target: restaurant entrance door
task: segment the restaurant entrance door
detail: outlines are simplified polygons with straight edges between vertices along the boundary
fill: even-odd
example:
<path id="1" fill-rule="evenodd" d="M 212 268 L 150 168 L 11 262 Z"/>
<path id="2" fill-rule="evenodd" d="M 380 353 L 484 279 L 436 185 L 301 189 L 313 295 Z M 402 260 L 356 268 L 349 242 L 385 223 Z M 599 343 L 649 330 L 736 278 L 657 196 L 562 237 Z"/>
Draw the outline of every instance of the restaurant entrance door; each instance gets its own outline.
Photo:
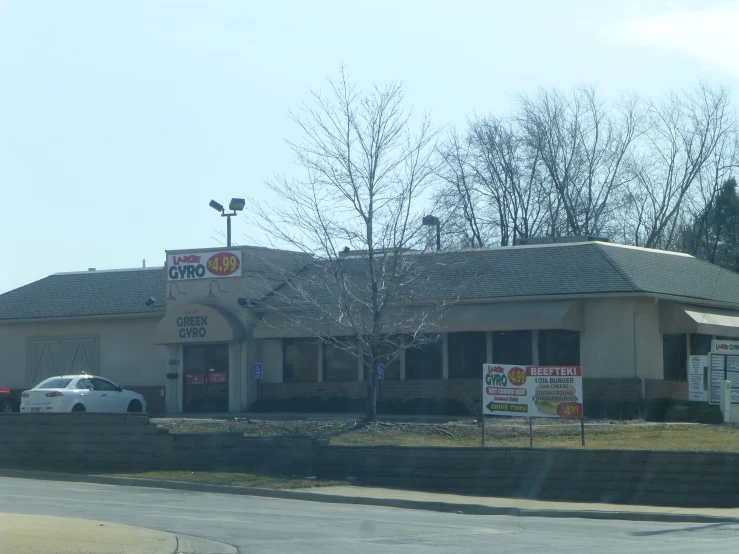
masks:
<path id="1" fill-rule="evenodd" d="M 183 369 L 184 379 L 183 412 L 198 412 L 227 412 L 229 395 L 229 351 L 228 344 L 211 344 L 207 345 L 188 345 L 183 347 Z"/>

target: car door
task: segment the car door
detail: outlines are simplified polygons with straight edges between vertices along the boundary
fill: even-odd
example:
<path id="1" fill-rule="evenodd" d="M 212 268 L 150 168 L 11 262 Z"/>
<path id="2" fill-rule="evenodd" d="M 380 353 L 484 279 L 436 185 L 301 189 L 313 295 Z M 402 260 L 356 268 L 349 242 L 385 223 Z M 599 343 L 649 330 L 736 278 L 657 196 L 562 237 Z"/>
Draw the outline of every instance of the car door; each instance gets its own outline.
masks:
<path id="1" fill-rule="evenodd" d="M 95 390 L 95 386 L 91 378 L 85 377 L 78 380 L 75 386 L 75 391 L 79 396 L 79 401 L 84 405 L 87 412 L 97 412 L 101 411 L 101 405 L 102 399 L 101 392 Z"/>
<path id="2" fill-rule="evenodd" d="M 95 393 L 99 394 L 99 398 L 100 402 L 99 407 L 96 411 L 107 412 L 125 412 L 127 408 L 126 403 L 126 398 L 124 394 L 117 385 L 105 379 L 96 377 L 90 379 L 93 384 Z"/>

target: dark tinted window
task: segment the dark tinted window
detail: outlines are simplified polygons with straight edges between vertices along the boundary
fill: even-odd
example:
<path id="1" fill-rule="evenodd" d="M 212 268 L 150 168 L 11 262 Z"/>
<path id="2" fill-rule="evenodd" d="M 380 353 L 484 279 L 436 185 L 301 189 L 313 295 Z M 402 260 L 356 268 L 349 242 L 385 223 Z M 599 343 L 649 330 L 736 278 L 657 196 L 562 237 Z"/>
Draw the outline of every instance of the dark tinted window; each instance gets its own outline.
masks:
<path id="1" fill-rule="evenodd" d="M 493 332 L 493 363 L 502 364 L 509 364 L 530 365 L 533 363 L 532 344 L 532 331 L 526 330 L 522 331 L 513 331 Z"/>
<path id="2" fill-rule="evenodd" d="M 51 378 L 42 382 L 34 387 L 34 389 L 54 389 L 65 388 L 69 385 L 72 380 L 71 378 Z"/>
<path id="3" fill-rule="evenodd" d="M 663 336 L 663 360 L 664 380 L 686 381 L 687 377 L 687 343 L 685 334 L 667 334 Z"/>
<path id="4" fill-rule="evenodd" d="M 442 379 L 443 375 L 443 343 L 440 337 L 435 342 L 423 344 L 418 347 L 410 348 L 406 351 L 406 379 L 412 380 L 433 379 Z"/>
<path id="5" fill-rule="evenodd" d="M 93 383 L 94 390 L 101 391 L 118 391 L 118 386 L 104 379 L 98 378 L 93 378 L 89 380 Z"/>
<path id="6" fill-rule="evenodd" d="M 384 339 L 385 342 L 381 343 L 380 350 L 380 361 L 384 366 L 384 380 L 400 380 L 400 356 L 406 355 L 402 350 L 402 337 L 391 336 Z M 391 357 L 398 355 L 392 362 L 388 363 Z"/>
<path id="7" fill-rule="evenodd" d="M 710 353 L 711 349 L 712 335 L 698 334 L 690 334 L 690 355 L 706 355 Z"/>
<path id="8" fill-rule="evenodd" d="M 468 332 L 466 333 L 448 333 L 449 379 L 460 378 L 482 378 L 482 366 L 486 363 L 487 357 L 486 332 Z"/>
<path id="9" fill-rule="evenodd" d="M 538 340 L 539 364 L 557 366 L 561 365 L 568 366 L 575 366 L 580 365 L 580 333 L 577 331 L 563 330 L 540 330 Z"/>
<path id="10" fill-rule="evenodd" d="M 300 339 L 285 339 L 283 344 L 284 346 L 284 356 L 283 379 L 285 382 L 296 381 L 317 381 L 318 373 L 318 343 L 311 339 L 298 338 Z"/>
<path id="11" fill-rule="evenodd" d="M 357 350 L 356 346 L 341 346 L 330 344 L 324 344 L 323 373 L 323 381 L 346 381 L 358 379 L 358 359 L 356 354 Z M 346 344 L 352 344 L 347 339 Z"/>

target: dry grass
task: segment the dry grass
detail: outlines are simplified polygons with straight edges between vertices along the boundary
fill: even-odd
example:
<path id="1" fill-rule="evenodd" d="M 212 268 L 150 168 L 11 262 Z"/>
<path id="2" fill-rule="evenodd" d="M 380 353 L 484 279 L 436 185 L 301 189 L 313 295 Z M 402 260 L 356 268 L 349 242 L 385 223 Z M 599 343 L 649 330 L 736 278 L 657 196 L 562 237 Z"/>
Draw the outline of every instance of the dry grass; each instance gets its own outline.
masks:
<path id="1" fill-rule="evenodd" d="M 265 476 L 246 473 L 230 473 L 199 471 L 192 472 L 188 471 L 151 471 L 138 473 L 121 473 L 103 474 L 108 476 L 155 480 L 160 480 L 230 486 L 275 489 L 293 489 L 312 488 L 325 486 L 348 485 L 347 481 L 309 479 L 293 477 L 285 477 Z"/>
<path id="2" fill-rule="evenodd" d="M 642 423 L 605 426 L 587 426 L 585 432 L 585 448 L 594 449 L 677 450 L 739 452 L 739 429 L 733 427 L 693 424 L 671 424 L 659 425 Z M 421 446 L 480 446 L 481 430 L 478 426 L 476 436 L 469 435 L 450 437 L 412 434 L 368 427 L 358 432 L 333 437 L 330 444 L 373 444 Z M 547 425 L 533 428 L 533 443 L 535 448 L 565 448 L 582 449 L 579 426 L 566 425 L 562 426 Z M 497 447 L 529 447 L 529 430 L 524 427 L 511 428 L 487 427 L 486 432 L 486 446 Z"/>
<path id="3" fill-rule="evenodd" d="M 243 432 L 245 436 L 278 436 L 301 434 L 330 440 L 330 444 L 358 445 L 455 446 L 480 446 L 481 424 L 474 421 L 460 421 L 445 423 L 380 423 L 368 425 L 353 420 L 327 421 L 195 420 L 184 419 L 156 420 L 157 424 L 174 432 Z M 596 449 L 617 449 L 726 451 L 739 452 L 739 427 L 690 423 L 658 424 L 633 421 L 612 421 L 587 424 L 585 432 L 585 447 Z M 582 448 L 580 440 L 580 426 L 578 421 L 546 420 L 534 420 L 534 448 Z M 495 418 L 486 421 L 486 446 L 513 447 L 529 447 L 528 421 L 524 419 Z"/>

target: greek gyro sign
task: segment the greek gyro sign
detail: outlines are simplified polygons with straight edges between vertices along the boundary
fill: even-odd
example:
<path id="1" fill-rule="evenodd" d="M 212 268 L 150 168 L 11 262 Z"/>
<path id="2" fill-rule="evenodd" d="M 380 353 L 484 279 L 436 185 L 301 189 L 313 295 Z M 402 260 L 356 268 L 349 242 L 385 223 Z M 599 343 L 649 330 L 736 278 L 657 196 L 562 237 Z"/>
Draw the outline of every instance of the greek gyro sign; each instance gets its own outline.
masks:
<path id="1" fill-rule="evenodd" d="M 580 366 L 534 366 L 491 364 L 483 364 L 483 415 L 501 415 L 531 417 L 564 418 L 579 418 L 583 417 L 582 394 L 582 372 Z"/>
<path id="2" fill-rule="evenodd" d="M 168 280 L 186 280 L 231 277 L 238 277 L 242 275 L 241 267 L 242 259 L 242 250 L 229 250 L 220 252 L 196 253 L 192 252 L 177 254 L 168 254 L 167 259 L 167 272 Z"/>

